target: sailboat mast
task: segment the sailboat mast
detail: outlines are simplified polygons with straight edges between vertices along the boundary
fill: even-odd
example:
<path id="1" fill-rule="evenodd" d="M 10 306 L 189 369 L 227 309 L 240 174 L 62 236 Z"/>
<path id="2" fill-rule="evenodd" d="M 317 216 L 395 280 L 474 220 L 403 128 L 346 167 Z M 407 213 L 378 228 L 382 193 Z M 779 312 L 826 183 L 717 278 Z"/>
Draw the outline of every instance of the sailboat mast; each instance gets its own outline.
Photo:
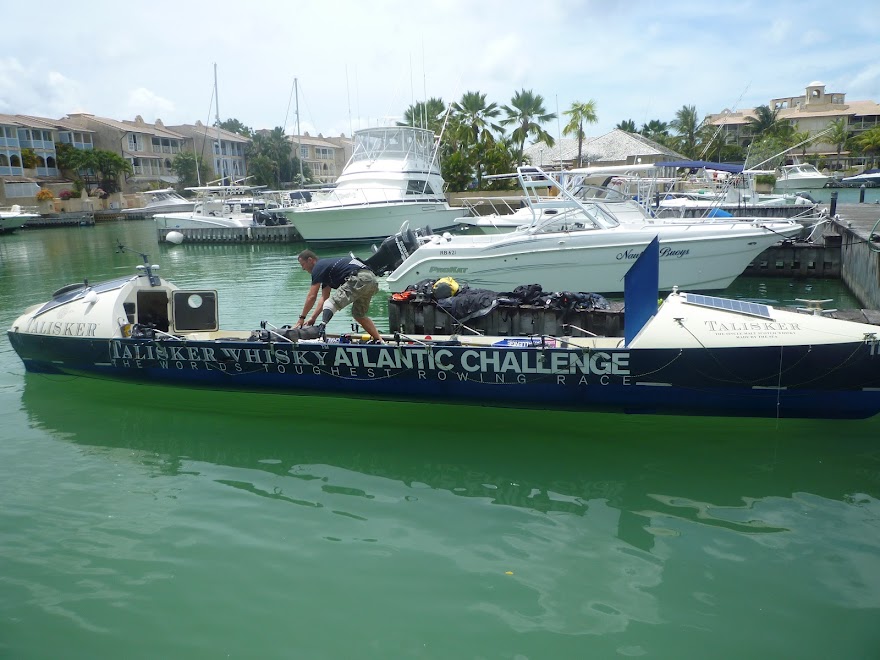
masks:
<path id="1" fill-rule="evenodd" d="M 219 166 L 219 172 L 223 185 L 227 184 L 227 177 L 228 173 L 226 167 L 226 162 L 223 156 L 222 151 L 220 127 L 219 100 L 217 77 L 217 64 L 214 62 L 214 75 L 215 115 L 215 120 L 217 131 L 217 155 Z"/>
<path id="2" fill-rule="evenodd" d="M 299 164 L 300 186 L 304 186 L 303 164 L 302 157 L 301 140 L 300 123 L 299 119 L 300 117 L 298 101 L 298 81 L 296 77 L 294 80 L 295 93 L 296 111 L 297 139 L 297 143 L 298 151 L 297 156 Z"/>

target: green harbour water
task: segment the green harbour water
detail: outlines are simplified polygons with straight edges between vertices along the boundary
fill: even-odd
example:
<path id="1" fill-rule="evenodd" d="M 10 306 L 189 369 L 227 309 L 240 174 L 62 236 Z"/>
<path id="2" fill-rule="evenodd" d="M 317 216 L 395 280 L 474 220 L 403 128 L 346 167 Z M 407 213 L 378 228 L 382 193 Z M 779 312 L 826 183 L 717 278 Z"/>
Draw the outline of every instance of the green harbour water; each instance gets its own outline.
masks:
<path id="1" fill-rule="evenodd" d="M 0 658 L 641 658 L 878 658 L 880 648 L 880 417 L 861 421 L 790 420 L 591 414 L 303 396 L 245 394 L 28 374 L 3 334 L 0 351 Z M 78 228 L 21 231 L 0 237 L 0 320 L 5 331 L 22 310 L 70 281 L 110 279 L 131 272 L 138 258 L 114 251 L 117 239 L 161 265 L 160 273 L 180 286 L 218 288 L 222 325 L 254 330 L 263 319 L 280 325 L 297 317 L 309 282 L 294 260 L 302 245 L 157 245 L 153 222 L 133 221 Z M 798 298 L 831 298 L 839 309 L 858 305 L 837 281 L 789 281 L 743 277 L 727 293 L 789 306 Z M 370 310 L 380 329 L 387 326 L 387 305 L 381 291 Z M 349 330 L 347 309 L 333 317 L 331 331 Z"/>

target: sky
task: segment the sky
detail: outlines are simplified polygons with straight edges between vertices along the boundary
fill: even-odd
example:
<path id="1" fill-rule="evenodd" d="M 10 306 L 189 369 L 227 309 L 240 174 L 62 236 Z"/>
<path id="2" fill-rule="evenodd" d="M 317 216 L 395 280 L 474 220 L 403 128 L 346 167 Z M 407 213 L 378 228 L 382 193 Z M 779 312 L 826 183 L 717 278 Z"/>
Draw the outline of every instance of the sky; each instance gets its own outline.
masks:
<path id="1" fill-rule="evenodd" d="M 773 98 L 803 95 L 806 86 L 816 80 L 826 83 L 826 92 L 845 92 L 847 100 L 880 100 L 880 14 L 868 0 L 767 0 L 707 1 L 519 0 L 371 0 L 322 2 L 294 0 L 108 2 L 96 0 L 80 5 L 47 0 L 36 7 L 24 2 L 7 3 L 3 10 L 4 35 L 0 47 L 0 113 L 60 118 L 76 111 L 117 119 L 161 120 L 167 125 L 235 119 L 254 129 L 284 127 L 289 134 L 296 134 L 298 101 L 300 130 L 311 135 L 338 136 L 364 127 L 394 124 L 412 103 L 434 96 L 451 103 L 470 90 L 487 94 L 487 100 L 504 106 L 522 88 L 543 96 L 545 109 L 561 116 L 543 127 L 559 138 L 571 103 L 594 100 L 599 122 L 586 128 L 589 136 L 603 135 L 623 120 L 632 119 L 638 127 L 653 119 L 670 122 L 683 105 L 695 106 L 698 116 L 765 105 Z"/>

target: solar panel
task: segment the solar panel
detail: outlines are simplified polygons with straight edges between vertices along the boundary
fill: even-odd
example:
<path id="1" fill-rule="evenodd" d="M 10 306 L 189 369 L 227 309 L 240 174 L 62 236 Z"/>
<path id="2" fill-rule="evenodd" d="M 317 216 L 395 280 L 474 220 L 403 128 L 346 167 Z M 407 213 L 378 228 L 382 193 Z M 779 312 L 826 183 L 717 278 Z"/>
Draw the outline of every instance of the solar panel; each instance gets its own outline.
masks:
<path id="1" fill-rule="evenodd" d="M 706 307 L 745 314 L 762 318 L 771 319 L 769 307 L 765 305 L 746 301 L 742 301 L 702 295 L 686 293 L 684 295 L 686 303 Z"/>

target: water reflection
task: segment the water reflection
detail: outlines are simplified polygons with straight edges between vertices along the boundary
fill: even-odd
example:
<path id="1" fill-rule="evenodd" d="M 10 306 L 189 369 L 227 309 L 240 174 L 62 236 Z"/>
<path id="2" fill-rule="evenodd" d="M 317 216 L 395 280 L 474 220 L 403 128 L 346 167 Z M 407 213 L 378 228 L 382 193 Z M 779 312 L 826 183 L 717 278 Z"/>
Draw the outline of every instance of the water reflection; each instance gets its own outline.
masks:
<path id="1" fill-rule="evenodd" d="M 660 510 L 693 520 L 708 520 L 707 508 L 740 507 L 761 498 L 805 492 L 844 502 L 858 492 L 874 497 L 880 489 L 880 451 L 874 446 L 880 419 L 850 422 L 634 416 L 397 403 L 371 400 L 204 391 L 27 374 L 21 403 L 32 425 L 86 447 L 116 447 L 134 451 L 147 468 L 169 475 L 189 471 L 194 462 L 242 468 L 303 481 L 327 479 L 327 467 L 394 480 L 416 493 L 425 486 L 458 496 L 483 498 L 494 504 L 582 516 L 590 501 L 602 500 L 617 508 L 633 512 Z M 116 420 L 106 425 L 95 424 L 96 419 Z M 347 493 L 363 497 L 361 489 Z"/>
<path id="2" fill-rule="evenodd" d="M 390 403 L 375 401 L 198 391 L 27 375 L 21 405 L 32 428 L 78 448 L 95 460 L 124 460 L 150 478 L 193 494 L 193 478 L 211 497 L 189 514 L 200 533 L 177 543 L 203 545 L 205 533 L 231 543 L 242 528 L 258 531 L 262 552 L 277 547 L 285 562 L 308 561 L 327 554 L 326 543 L 343 548 L 341 556 L 365 566 L 378 562 L 396 574 L 431 558 L 433 577 L 410 577 L 434 592 L 469 576 L 479 588 L 458 586 L 456 592 L 472 613 L 485 615 L 512 631 L 587 634 L 622 632 L 637 621 L 654 625 L 701 616 L 727 617 L 742 583 L 769 598 L 768 587 L 754 582 L 784 575 L 787 600 L 821 597 L 842 607 L 874 607 L 878 604 L 880 565 L 877 422 L 833 422 L 636 417 Z M 157 534 L 182 513 L 165 505 L 152 514 Z M 277 542 L 264 537 L 266 529 L 283 530 Z M 674 603 L 682 594 L 694 600 Z"/>

